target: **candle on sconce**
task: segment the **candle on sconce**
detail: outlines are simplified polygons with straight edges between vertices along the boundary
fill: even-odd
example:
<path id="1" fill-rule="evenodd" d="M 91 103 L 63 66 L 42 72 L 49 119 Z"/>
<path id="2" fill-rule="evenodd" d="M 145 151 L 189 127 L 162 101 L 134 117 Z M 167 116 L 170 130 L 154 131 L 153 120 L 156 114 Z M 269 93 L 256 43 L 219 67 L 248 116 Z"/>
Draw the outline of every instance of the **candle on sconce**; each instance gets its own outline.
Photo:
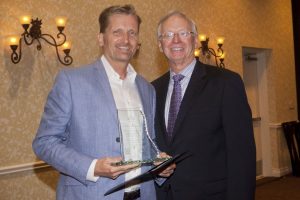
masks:
<path id="1" fill-rule="evenodd" d="M 8 43 L 10 47 L 13 51 L 14 52 L 16 52 L 17 48 L 18 49 L 20 38 L 19 36 L 10 36 L 8 39 Z"/>
<path id="2" fill-rule="evenodd" d="M 18 46 L 19 45 L 19 41 L 20 37 L 18 36 L 12 36 L 8 38 L 8 42 L 10 46 L 14 45 Z"/>
<path id="3" fill-rule="evenodd" d="M 217 40 L 217 44 L 219 45 L 223 45 L 224 43 L 225 38 L 223 37 L 218 37 Z"/>
<path id="4" fill-rule="evenodd" d="M 206 41 L 207 38 L 205 34 L 200 34 L 199 33 L 198 38 L 200 42 L 205 41 Z"/>
<path id="5" fill-rule="evenodd" d="M 58 17 L 55 19 L 57 27 L 65 27 L 66 22 L 66 18 L 64 17 Z"/>
<path id="6" fill-rule="evenodd" d="M 199 57 L 200 55 L 200 50 L 199 49 L 195 49 L 194 51 L 194 55 L 195 57 Z"/>
<path id="7" fill-rule="evenodd" d="M 18 45 L 19 41 L 17 36 L 11 36 L 9 39 L 9 45 Z"/>
<path id="8" fill-rule="evenodd" d="M 56 19 L 55 19 L 57 27 L 60 33 L 62 33 L 62 31 L 63 31 L 66 24 L 66 17 L 56 17 Z"/>
<path id="9" fill-rule="evenodd" d="M 71 48 L 71 42 L 70 41 L 66 41 L 62 46 L 62 49 L 65 50 L 70 50 Z"/>
<path id="10" fill-rule="evenodd" d="M 70 53 L 71 49 L 71 42 L 70 41 L 66 41 L 62 46 L 62 49 L 65 53 L 66 52 Z"/>
<path id="11" fill-rule="evenodd" d="M 217 44 L 219 48 L 221 48 L 224 42 L 224 39 L 226 38 L 222 37 L 218 37 L 217 40 Z M 222 59 L 224 59 L 223 57 Z"/>
<path id="12" fill-rule="evenodd" d="M 20 21 L 21 24 L 24 25 L 29 25 L 30 24 L 31 16 L 29 15 L 23 15 L 25 16 L 21 16 Z"/>

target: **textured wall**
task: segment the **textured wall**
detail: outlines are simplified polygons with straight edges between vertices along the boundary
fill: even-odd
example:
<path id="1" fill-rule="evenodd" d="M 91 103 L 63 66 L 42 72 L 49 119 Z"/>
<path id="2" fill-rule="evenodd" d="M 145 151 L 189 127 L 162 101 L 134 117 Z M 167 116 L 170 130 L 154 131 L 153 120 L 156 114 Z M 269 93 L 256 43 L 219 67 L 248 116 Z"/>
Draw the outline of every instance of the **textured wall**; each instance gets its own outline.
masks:
<path id="1" fill-rule="evenodd" d="M 30 171 L 17 173 L 10 175 L 5 175 L 0 178 L 0 199 L 3 200 L 50 200 L 55 199 L 55 193 L 56 185 L 58 178 L 58 173 L 50 168 L 51 169 Z"/>
<path id="2" fill-rule="evenodd" d="M 175 9 L 183 11 L 193 18 L 197 25 L 200 33 L 206 33 L 211 39 L 211 45 L 216 46 L 214 39 L 220 35 L 225 37 L 224 48 L 227 52 L 225 61 L 228 68 L 242 74 L 242 47 L 251 47 L 271 49 L 271 53 L 268 65 L 268 87 L 270 118 L 271 122 L 279 122 L 296 119 L 296 111 L 288 108 L 296 106 L 295 82 L 291 11 L 290 0 L 254 0 L 250 1 L 240 0 L 222 0 L 210 1 L 200 0 L 196 1 L 192 0 L 158 0 L 146 1 L 130 0 L 126 1 L 122 0 L 52 0 L 34 1 L 11 0 L 0 2 L 0 167 L 4 167 L 36 161 L 31 149 L 31 142 L 36 132 L 47 94 L 53 82 L 55 75 L 61 66 L 57 61 L 54 49 L 44 44 L 42 51 L 38 52 L 34 46 L 24 47 L 23 57 L 20 63 L 15 65 L 10 62 L 10 50 L 7 45 L 6 40 L 10 34 L 22 34 L 22 28 L 19 23 L 19 16 L 29 13 L 33 16 L 43 19 L 43 32 L 52 34 L 56 34 L 54 18 L 62 15 L 68 18 L 67 25 L 65 31 L 73 46 L 71 51 L 74 61 L 71 67 L 89 63 L 99 57 L 100 53 L 97 41 L 98 25 L 98 16 L 101 10 L 109 5 L 131 3 L 135 6 L 142 18 L 142 22 L 140 39 L 142 44 L 138 59 L 132 61 L 137 71 L 150 81 L 154 79 L 167 70 L 166 61 L 158 50 L 155 37 L 157 21 L 170 10 Z M 28 182 L 27 187 L 17 187 L 20 193 L 25 195 L 29 188 L 38 187 L 36 183 L 44 180 L 37 174 L 22 174 L 20 183 Z M 17 186 L 19 181 L 17 176 L 7 180 L 0 177 L 0 198 L 8 189 Z M 42 184 L 41 189 L 35 192 L 36 196 L 48 196 L 49 188 Z M 6 194 L 5 199 L 22 199 L 16 193 Z M 52 177 L 51 173 L 45 175 Z"/>

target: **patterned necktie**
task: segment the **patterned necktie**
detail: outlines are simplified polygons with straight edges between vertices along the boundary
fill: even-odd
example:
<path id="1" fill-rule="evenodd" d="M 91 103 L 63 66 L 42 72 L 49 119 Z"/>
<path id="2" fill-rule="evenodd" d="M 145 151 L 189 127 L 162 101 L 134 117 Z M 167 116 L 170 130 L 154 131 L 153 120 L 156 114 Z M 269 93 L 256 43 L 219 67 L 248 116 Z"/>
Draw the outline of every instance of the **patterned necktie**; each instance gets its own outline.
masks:
<path id="1" fill-rule="evenodd" d="M 175 123 L 179 109 L 181 101 L 181 87 L 180 82 L 184 77 L 183 75 L 179 74 L 177 74 L 172 77 L 174 81 L 173 90 L 171 97 L 170 105 L 169 110 L 168 122 L 167 131 L 169 141 L 171 140 Z"/>

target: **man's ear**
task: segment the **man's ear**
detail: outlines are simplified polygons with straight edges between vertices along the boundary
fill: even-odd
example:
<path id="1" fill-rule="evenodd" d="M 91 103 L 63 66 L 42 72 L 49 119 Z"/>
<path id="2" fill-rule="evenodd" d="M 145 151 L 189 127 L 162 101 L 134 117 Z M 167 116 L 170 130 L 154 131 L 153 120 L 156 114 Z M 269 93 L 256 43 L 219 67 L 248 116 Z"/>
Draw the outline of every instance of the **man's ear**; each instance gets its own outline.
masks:
<path id="1" fill-rule="evenodd" d="M 103 33 L 99 33 L 98 36 L 99 46 L 102 47 L 104 46 L 104 37 Z"/>
<path id="2" fill-rule="evenodd" d="M 198 49 L 200 46 L 200 42 L 198 38 L 198 37 L 197 35 L 194 39 L 194 44 L 196 49 Z"/>
<path id="3" fill-rule="evenodd" d="M 162 45 L 160 41 L 158 41 L 158 44 L 160 52 L 162 52 L 163 54 L 163 50 Z"/>

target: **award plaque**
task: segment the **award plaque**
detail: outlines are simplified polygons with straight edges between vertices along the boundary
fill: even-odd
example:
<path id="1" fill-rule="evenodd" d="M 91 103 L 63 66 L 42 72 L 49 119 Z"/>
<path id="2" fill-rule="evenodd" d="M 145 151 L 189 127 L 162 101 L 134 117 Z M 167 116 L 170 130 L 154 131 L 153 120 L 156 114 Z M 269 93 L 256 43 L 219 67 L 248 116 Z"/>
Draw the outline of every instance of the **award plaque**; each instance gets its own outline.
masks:
<path id="1" fill-rule="evenodd" d="M 127 185 L 131 185 L 135 183 L 139 183 L 154 179 L 161 171 L 165 169 L 173 163 L 176 163 L 185 159 L 192 155 L 187 152 L 182 152 L 184 153 L 177 154 L 171 158 L 167 160 L 156 166 L 152 166 L 150 169 L 145 172 L 126 181 L 115 186 L 107 191 L 106 192 L 104 195 L 105 196 L 120 190 L 126 188 Z"/>
<path id="2" fill-rule="evenodd" d="M 166 160 L 169 158 L 159 158 L 159 154 L 160 152 L 158 148 L 150 136 L 147 123 L 147 120 L 142 110 L 138 109 L 118 109 L 118 117 L 119 123 L 120 139 L 122 158 L 122 162 L 113 163 L 113 165 L 117 166 L 129 164 L 152 165 L 155 162 L 161 162 Z"/>

